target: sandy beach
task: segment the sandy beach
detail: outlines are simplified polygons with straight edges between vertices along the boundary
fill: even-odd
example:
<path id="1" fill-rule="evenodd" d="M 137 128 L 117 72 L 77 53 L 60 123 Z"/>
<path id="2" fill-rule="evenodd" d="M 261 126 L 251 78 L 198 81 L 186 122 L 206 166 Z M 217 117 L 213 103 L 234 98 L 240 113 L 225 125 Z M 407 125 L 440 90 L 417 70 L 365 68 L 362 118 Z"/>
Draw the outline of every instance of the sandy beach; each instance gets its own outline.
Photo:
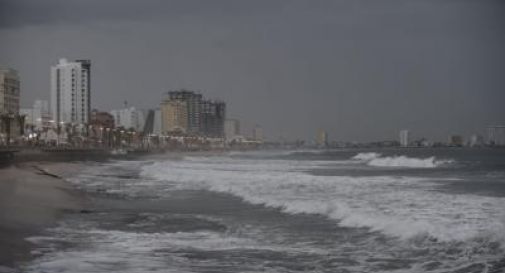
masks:
<path id="1" fill-rule="evenodd" d="M 9 272 L 19 263 L 31 259 L 31 243 L 25 240 L 26 237 L 36 235 L 45 228 L 52 226 L 65 213 L 79 213 L 85 204 L 85 198 L 83 194 L 73 188 L 71 184 L 60 178 L 64 173 L 75 171 L 78 165 L 65 163 L 38 163 L 32 162 L 7 166 L 0 170 L 0 272 Z"/>

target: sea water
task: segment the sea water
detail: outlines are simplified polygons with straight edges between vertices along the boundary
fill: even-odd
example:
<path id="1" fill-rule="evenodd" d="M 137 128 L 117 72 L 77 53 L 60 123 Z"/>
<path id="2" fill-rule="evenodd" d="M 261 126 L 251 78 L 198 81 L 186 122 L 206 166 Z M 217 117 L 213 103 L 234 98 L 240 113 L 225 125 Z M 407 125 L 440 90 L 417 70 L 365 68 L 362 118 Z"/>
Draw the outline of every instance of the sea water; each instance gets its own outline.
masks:
<path id="1" fill-rule="evenodd" d="M 83 171 L 66 178 L 89 195 L 92 213 L 67 215 L 56 227 L 47 230 L 40 236 L 27 238 L 37 246 L 35 253 L 37 258 L 21 269 L 27 272 L 505 272 L 505 150 L 477 149 L 391 149 L 374 151 L 342 150 L 229 152 L 217 155 L 184 155 L 179 158 L 158 156 L 134 161 L 113 161 L 105 164 L 87 163 Z"/>

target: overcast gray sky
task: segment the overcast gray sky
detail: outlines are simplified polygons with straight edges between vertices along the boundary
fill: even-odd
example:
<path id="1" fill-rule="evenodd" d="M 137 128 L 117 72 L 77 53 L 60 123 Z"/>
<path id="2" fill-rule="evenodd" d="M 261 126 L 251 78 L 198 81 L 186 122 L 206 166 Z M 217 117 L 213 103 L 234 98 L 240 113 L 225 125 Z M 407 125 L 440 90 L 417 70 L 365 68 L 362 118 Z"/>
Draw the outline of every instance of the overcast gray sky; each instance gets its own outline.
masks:
<path id="1" fill-rule="evenodd" d="M 398 129 L 407 128 L 416 136 L 445 140 L 448 134 L 485 133 L 485 126 L 493 124 L 505 124 L 505 1 L 481 0 L 327 0 L 283 0 L 213 0 L 175 0 L 0 0 L 0 64 L 18 69 L 22 78 L 22 106 L 30 106 L 36 98 L 49 99 L 49 68 L 61 57 L 92 60 L 92 107 L 104 110 L 121 107 L 124 100 L 140 108 L 152 108 L 158 106 L 165 90 L 187 88 L 202 92 L 205 97 L 224 99 L 228 105 L 228 116 L 238 118 L 249 124 L 256 123 L 262 125 L 268 137 L 313 138 L 318 128 L 328 130 L 331 139 L 364 141 L 380 139 L 397 139 Z"/>

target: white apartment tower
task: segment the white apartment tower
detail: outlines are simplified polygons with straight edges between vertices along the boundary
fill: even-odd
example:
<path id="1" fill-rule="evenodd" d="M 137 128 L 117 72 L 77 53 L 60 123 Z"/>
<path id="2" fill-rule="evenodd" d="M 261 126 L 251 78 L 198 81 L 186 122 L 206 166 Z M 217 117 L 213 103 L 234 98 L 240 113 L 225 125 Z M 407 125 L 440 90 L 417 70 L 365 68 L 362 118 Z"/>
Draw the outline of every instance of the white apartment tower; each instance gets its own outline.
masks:
<path id="1" fill-rule="evenodd" d="M 53 120 L 58 124 L 67 123 L 80 124 L 84 124 L 88 123 L 89 117 L 91 110 L 90 100 L 91 96 L 90 75 L 90 68 L 91 64 L 90 60 L 77 60 L 74 62 L 69 62 L 65 59 L 60 59 L 58 64 L 51 67 L 51 109 Z"/>
<path id="2" fill-rule="evenodd" d="M 400 145 L 401 147 L 405 147 L 409 146 L 409 130 L 401 130 L 399 135 L 400 139 Z"/>

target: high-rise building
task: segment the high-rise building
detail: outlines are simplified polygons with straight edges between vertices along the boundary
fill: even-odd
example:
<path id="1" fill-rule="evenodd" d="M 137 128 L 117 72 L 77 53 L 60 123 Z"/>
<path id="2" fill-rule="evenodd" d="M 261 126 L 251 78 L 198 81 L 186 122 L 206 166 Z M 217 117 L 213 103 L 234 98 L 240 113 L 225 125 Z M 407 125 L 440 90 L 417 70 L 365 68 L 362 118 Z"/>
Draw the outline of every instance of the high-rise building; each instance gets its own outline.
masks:
<path id="1" fill-rule="evenodd" d="M 134 107 L 130 107 L 126 108 L 114 110 L 111 110 L 110 113 L 114 118 L 115 126 L 118 127 L 122 127 L 126 129 L 133 129 L 138 132 L 143 131 L 144 122 L 143 113 L 142 111 L 138 110 Z"/>
<path id="2" fill-rule="evenodd" d="M 178 91 L 169 91 L 165 100 L 161 103 L 162 129 L 163 132 L 178 131 L 182 131 L 189 134 L 211 137 L 224 137 L 224 124 L 226 113 L 226 106 L 225 102 L 204 100 L 201 94 L 186 90 L 180 90 Z M 184 117 L 187 117 L 184 123 Z"/>
<path id="3" fill-rule="evenodd" d="M 201 118 L 200 116 L 202 104 L 202 95 L 196 93 L 192 91 L 184 90 L 180 90 L 178 91 L 169 91 L 167 94 L 167 100 L 175 100 L 182 101 L 186 102 L 187 112 L 187 132 L 189 133 L 196 134 L 200 133 L 201 124 L 200 126 Z"/>
<path id="4" fill-rule="evenodd" d="M 91 109 L 91 85 L 90 72 L 91 62 L 88 60 L 78 60 L 73 62 L 69 62 L 65 59 L 60 59 L 58 64 L 51 67 L 51 110 L 54 121 L 59 125 L 63 123 L 85 124 L 89 121 Z"/>
<path id="5" fill-rule="evenodd" d="M 23 125 L 23 117 L 19 115 L 20 105 L 19 107 L 20 93 L 20 78 L 16 70 L 8 68 L 0 68 L 0 142 L 4 144 L 10 144 L 13 137 L 18 137 L 21 133 Z"/>
<path id="6" fill-rule="evenodd" d="M 401 130 L 399 134 L 400 141 L 400 145 L 401 147 L 405 147 L 409 146 L 409 130 Z"/>
<path id="7" fill-rule="evenodd" d="M 234 139 L 238 136 L 240 135 L 240 121 L 236 119 L 226 119 L 224 125 L 225 137 L 227 141 L 230 141 Z"/>
<path id="8" fill-rule="evenodd" d="M 161 111 L 161 131 L 164 133 L 171 133 L 176 132 L 181 133 L 185 133 L 189 131 L 189 119 L 188 102 L 183 99 L 167 99 L 161 103 L 160 109 Z"/>
<path id="9" fill-rule="evenodd" d="M 17 71 L 13 69 L 5 68 L 0 68 L 0 114 L 6 114 L 15 115 L 19 114 L 19 110 L 20 106 L 19 102 L 20 98 L 20 79 Z"/>
<path id="10" fill-rule="evenodd" d="M 224 102 L 214 101 L 201 101 L 200 126 L 200 134 L 210 137 L 224 137 L 224 127 L 226 112 L 226 105 Z"/>

